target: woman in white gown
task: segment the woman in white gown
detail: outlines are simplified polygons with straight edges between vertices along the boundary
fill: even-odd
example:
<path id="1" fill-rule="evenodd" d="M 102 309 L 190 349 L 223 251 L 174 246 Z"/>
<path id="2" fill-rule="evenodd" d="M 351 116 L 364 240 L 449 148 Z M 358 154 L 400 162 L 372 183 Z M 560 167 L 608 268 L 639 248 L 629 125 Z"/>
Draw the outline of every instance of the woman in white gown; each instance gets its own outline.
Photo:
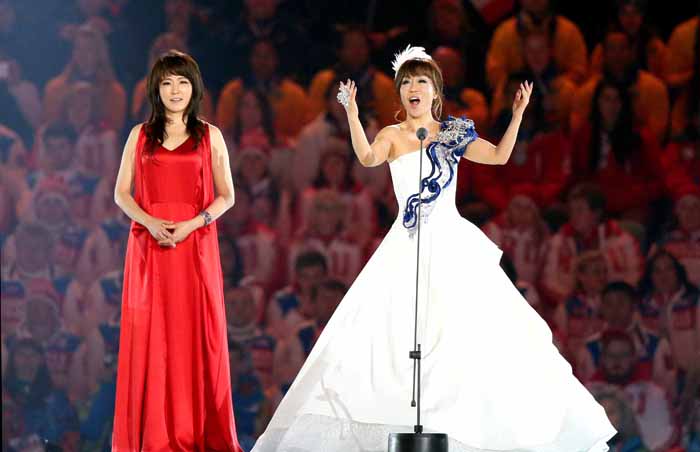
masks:
<path id="1" fill-rule="evenodd" d="M 410 407 L 414 366 L 407 353 L 413 348 L 415 288 L 419 157 L 423 159 L 418 312 L 418 342 L 423 346 L 421 420 L 426 432 L 447 433 L 450 452 L 523 451 L 550 452 L 600 452 L 608 450 L 606 443 L 616 433 L 603 409 L 572 374 L 571 367 L 553 345 L 551 331 L 498 266 L 502 252 L 478 228 L 460 216 L 455 206 L 457 163 L 461 157 L 485 164 L 505 164 L 510 154 L 533 86 L 524 81 L 515 97 L 511 123 L 497 147 L 478 137 L 471 120 L 451 118 L 439 123 L 443 79 L 438 67 L 420 46 L 403 51 L 394 61 L 396 87 L 407 116 L 405 122 L 381 130 L 370 146 L 358 118 L 355 83 L 342 84 L 339 96 L 347 111 L 355 154 L 364 166 L 375 166 L 388 161 L 401 214 L 344 297 L 252 452 L 349 452 L 386 451 L 390 432 L 413 432 L 415 409 Z M 429 132 L 425 151 L 420 154 L 416 130 L 424 126 Z"/>

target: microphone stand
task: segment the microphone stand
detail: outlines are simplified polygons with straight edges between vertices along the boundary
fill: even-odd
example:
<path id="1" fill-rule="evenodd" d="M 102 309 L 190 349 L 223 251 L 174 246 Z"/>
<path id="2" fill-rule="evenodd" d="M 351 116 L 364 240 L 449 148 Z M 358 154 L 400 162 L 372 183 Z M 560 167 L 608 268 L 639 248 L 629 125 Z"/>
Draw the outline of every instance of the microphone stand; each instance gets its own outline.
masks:
<path id="1" fill-rule="evenodd" d="M 414 345 L 413 350 L 409 351 L 409 358 L 413 360 L 413 385 L 411 407 L 416 407 L 416 414 L 417 418 L 413 433 L 393 433 L 389 435 L 389 445 L 388 452 L 448 452 L 448 439 L 446 434 L 439 433 L 423 434 L 423 427 L 420 422 L 421 380 L 421 361 L 422 357 L 421 346 L 417 340 L 418 301 L 419 295 L 420 255 L 421 209 L 422 201 L 422 181 L 423 143 L 428 134 L 427 128 L 421 127 L 416 134 L 420 141 L 419 160 L 418 196 L 419 200 L 417 212 L 416 261 L 415 294 L 414 329 Z"/>

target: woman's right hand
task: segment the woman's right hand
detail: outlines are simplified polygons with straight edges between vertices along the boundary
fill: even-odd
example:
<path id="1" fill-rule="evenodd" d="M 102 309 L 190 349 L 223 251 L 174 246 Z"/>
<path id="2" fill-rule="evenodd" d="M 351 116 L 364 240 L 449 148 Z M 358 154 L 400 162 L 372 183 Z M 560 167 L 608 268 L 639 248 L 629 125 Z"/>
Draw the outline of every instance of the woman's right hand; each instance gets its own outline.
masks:
<path id="1" fill-rule="evenodd" d="M 174 226 L 175 222 L 153 217 L 147 221 L 145 225 L 152 237 L 157 241 L 160 246 L 165 246 L 174 247 L 175 245 L 172 234 L 167 228 Z"/>
<path id="2" fill-rule="evenodd" d="M 347 82 L 343 83 L 341 80 L 340 85 L 340 89 L 347 89 L 349 93 L 349 98 L 348 105 L 344 107 L 349 118 L 350 117 L 357 117 L 359 114 L 359 110 L 356 102 L 356 98 L 357 88 L 354 81 L 347 79 Z"/>

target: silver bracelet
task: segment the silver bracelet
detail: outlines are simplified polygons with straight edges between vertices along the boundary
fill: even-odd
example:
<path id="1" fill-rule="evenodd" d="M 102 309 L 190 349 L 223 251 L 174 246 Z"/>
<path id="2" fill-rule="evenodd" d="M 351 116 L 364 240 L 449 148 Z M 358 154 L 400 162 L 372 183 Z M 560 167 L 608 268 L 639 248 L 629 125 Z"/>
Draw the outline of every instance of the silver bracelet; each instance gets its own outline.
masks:
<path id="1" fill-rule="evenodd" d="M 210 213 L 205 210 L 204 210 L 199 213 L 199 215 L 201 215 L 203 217 L 205 222 L 204 225 L 205 226 L 211 223 L 212 222 L 212 218 Z"/>

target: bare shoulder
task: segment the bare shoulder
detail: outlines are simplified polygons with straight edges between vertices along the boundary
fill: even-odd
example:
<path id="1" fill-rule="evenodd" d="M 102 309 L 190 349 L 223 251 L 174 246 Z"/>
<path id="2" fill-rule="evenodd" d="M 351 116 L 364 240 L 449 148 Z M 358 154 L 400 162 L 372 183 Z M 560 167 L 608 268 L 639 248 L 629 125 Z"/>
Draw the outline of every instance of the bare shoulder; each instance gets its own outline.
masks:
<path id="1" fill-rule="evenodd" d="M 138 140 L 139 135 L 141 130 L 143 126 L 143 123 L 140 123 L 132 127 L 126 141 L 124 148 L 125 153 L 133 153 L 136 147 Z"/>
<path id="2" fill-rule="evenodd" d="M 128 139 L 130 140 L 135 139 L 137 138 L 140 132 L 144 125 L 144 123 L 139 123 L 132 127 L 131 131 L 130 131 Z"/>
<path id="3" fill-rule="evenodd" d="M 388 141 L 392 143 L 392 144 L 396 141 L 399 136 L 400 131 L 398 125 L 389 125 L 382 128 L 376 135 L 375 140 L 379 140 Z"/>

